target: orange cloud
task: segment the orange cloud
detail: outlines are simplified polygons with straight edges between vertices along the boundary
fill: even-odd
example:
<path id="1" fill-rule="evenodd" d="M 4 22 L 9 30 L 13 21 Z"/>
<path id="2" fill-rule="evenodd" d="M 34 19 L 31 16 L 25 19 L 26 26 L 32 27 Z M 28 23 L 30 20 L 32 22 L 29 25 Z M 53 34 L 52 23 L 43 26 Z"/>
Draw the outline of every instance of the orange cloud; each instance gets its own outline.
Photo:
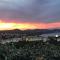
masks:
<path id="1" fill-rule="evenodd" d="M 27 29 L 45 29 L 56 28 L 60 28 L 60 22 L 48 23 L 32 23 L 34 22 L 30 23 L 29 22 L 23 23 L 25 22 L 21 23 L 12 22 L 8 23 L 10 22 L 5 22 L 1 20 L 0 21 L 0 30 L 5 30 L 18 29 L 24 30 Z"/>

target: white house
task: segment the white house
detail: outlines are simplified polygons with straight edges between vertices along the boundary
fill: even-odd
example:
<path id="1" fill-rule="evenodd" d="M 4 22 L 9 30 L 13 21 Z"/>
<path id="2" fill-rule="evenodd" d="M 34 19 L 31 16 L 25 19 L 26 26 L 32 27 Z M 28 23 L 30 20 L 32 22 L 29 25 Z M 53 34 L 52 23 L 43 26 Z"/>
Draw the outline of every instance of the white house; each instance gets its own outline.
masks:
<path id="1" fill-rule="evenodd" d="M 27 38 L 26 36 L 26 41 L 39 41 L 43 39 L 43 37 L 41 36 L 28 36 Z"/>

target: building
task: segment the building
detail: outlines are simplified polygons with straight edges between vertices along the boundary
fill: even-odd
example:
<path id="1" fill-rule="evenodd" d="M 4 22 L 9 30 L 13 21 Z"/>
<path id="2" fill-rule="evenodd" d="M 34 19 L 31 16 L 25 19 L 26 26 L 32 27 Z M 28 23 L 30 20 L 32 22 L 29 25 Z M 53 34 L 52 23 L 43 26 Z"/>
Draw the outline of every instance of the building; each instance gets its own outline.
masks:
<path id="1" fill-rule="evenodd" d="M 43 37 L 41 36 L 28 36 L 27 38 L 26 36 L 26 41 L 38 41 L 43 40 Z"/>

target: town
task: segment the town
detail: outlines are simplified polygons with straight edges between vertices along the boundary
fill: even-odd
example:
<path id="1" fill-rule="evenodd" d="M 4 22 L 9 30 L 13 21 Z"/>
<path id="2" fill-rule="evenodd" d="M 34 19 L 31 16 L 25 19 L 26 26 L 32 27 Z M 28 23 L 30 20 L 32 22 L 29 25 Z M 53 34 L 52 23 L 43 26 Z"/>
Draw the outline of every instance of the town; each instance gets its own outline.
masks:
<path id="1" fill-rule="evenodd" d="M 0 60 L 60 60 L 60 35 L 57 33 L 53 34 L 55 33 L 51 34 L 53 33 L 45 34 L 36 34 L 35 32 L 33 33 L 25 33 L 23 30 L 23 32 L 19 30 L 13 30 L 9 31 L 0 31 L 0 57 L 1 55 Z"/>
<path id="2" fill-rule="evenodd" d="M 5 33 L 1 33 L 0 36 L 0 43 L 4 44 L 5 43 L 16 42 L 23 41 L 27 41 L 25 42 L 30 41 L 36 41 L 49 42 L 49 40 L 52 44 L 52 41 L 54 45 L 54 42 L 57 42 L 55 43 L 60 42 L 60 36 L 58 34 L 54 35 L 48 35 L 46 36 L 45 34 L 39 35 L 33 35 L 35 36 L 31 35 L 29 36 L 28 34 L 28 36 L 25 34 L 20 34 L 16 33 L 18 34 L 14 33 L 15 34 L 11 33 L 12 34 L 8 33 L 10 34 Z"/>

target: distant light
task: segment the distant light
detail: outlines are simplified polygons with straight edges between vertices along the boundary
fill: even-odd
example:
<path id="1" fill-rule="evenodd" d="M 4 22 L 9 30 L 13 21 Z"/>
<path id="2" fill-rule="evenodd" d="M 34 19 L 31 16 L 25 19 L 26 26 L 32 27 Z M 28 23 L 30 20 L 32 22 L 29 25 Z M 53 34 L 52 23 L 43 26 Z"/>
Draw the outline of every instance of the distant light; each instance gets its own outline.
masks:
<path id="1" fill-rule="evenodd" d="M 56 37 L 59 37 L 57 34 Z"/>

